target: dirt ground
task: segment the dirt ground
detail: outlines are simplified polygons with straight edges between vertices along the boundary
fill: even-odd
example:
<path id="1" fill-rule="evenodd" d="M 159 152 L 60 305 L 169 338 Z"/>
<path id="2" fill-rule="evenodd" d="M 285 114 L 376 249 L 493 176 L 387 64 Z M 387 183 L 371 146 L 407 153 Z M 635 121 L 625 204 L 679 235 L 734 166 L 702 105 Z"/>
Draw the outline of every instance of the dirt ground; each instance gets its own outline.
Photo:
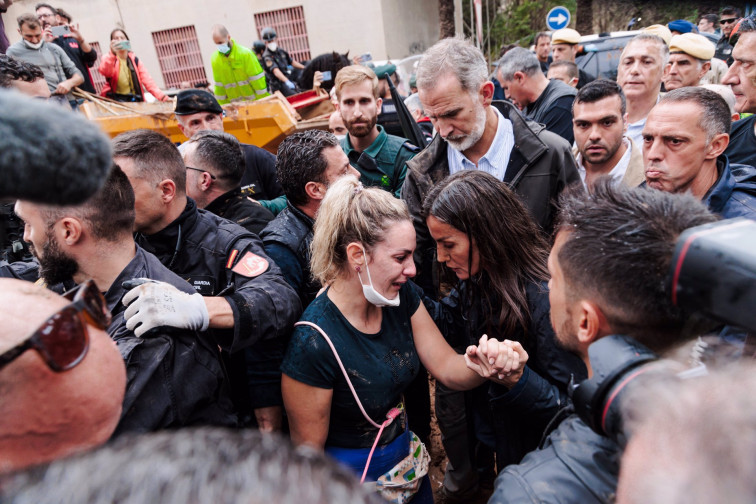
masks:
<path id="1" fill-rule="evenodd" d="M 435 380 L 431 377 L 429 381 L 430 386 L 431 402 L 431 429 L 430 446 L 427 447 L 431 457 L 431 461 L 429 469 L 429 475 L 434 495 L 434 500 L 436 504 L 441 504 L 446 502 L 443 496 L 440 492 L 443 484 L 444 473 L 447 461 L 446 455 L 441 440 L 441 435 L 435 414 Z M 466 504 L 486 504 L 491 494 L 482 493 L 478 495 L 476 499 L 468 500 Z"/>
<path id="2" fill-rule="evenodd" d="M 444 471 L 447 460 L 441 440 L 441 436 L 435 413 L 435 380 L 430 377 L 431 411 L 431 431 L 430 446 L 427 447 L 430 453 L 431 458 L 431 462 L 429 470 L 429 475 L 434 493 L 434 500 L 437 502 L 441 501 L 440 490 L 443 485 Z"/>

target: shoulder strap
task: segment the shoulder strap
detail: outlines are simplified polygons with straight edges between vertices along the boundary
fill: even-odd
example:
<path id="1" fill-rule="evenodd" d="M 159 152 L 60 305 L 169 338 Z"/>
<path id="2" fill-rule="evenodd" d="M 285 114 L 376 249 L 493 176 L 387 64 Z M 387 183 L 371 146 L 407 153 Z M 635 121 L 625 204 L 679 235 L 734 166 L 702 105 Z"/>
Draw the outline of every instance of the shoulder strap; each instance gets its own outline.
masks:
<path id="1" fill-rule="evenodd" d="M 336 349 L 331 340 L 327 335 L 318 325 L 308 321 L 300 321 L 294 324 L 297 326 L 307 326 L 311 327 L 321 334 L 331 349 L 337 361 L 345 379 L 360 410 L 368 422 L 377 428 L 382 428 L 381 424 L 376 423 L 368 416 L 359 399 Z"/>
<path id="2" fill-rule="evenodd" d="M 323 330 L 318 325 L 308 321 L 298 321 L 294 326 L 310 326 L 320 333 L 325 339 L 332 351 L 336 359 L 357 404 L 366 420 L 379 430 L 367 459 L 360 483 L 364 483 L 366 478 L 373 454 L 383 431 L 386 426 L 392 423 L 395 418 L 401 414 L 403 408 L 392 408 L 387 415 L 387 419 L 382 424 L 378 424 L 369 417 L 364 409 L 348 376 L 344 366 L 331 340 Z"/>

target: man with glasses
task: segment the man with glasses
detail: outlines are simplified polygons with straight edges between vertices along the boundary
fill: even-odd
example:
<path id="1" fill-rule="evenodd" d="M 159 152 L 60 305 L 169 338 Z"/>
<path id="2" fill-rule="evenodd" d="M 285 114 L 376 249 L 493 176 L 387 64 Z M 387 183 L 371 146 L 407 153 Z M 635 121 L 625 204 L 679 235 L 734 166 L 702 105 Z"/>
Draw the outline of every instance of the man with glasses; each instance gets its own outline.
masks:
<path id="1" fill-rule="evenodd" d="M 191 89 L 179 92 L 176 101 L 175 116 L 180 130 L 187 138 L 191 138 L 199 132 L 207 130 L 224 131 L 223 122 L 223 109 L 212 94 L 204 90 Z M 241 144 L 244 153 L 245 169 L 241 181 L 241 193 L 246 196 L 258 201 L 274 200 L 282 196 L 283 192 L 280 185 L 276 179 L 276 160 L 273 154 L 255 145 Z M 179 151 L 183 153 L 186 143 L 179 146 Z M 285 200 L 280 206 L 285 206 Z"/>
<path id="2" fill-rule="evenodd" d="M 173 286 L 176 293 L 192 294 L 195 289 L 163 266 L 158 259 L 135 244 L 132 233 L 134 222 L 134 193 L 125 174 L 115 165 L 101 190 L 85 203 L 78 206 L 52 207 L 27 201 L 17 201 L 16 212 L 25 222 L 24 237 L 38 261 L 41 280 L 52 287 L 71 280 L 80 284 L 87 281 L 92 284 L 76 297 L 116 344 L 126 365 L 126 392 L 123 402 L 123 412 L 114 435 L 130 432 L 144 432 L 194 425 L 236 426 L 236 420 L 216 345 L 191 330 L 156 329 L 144 338 L 137 337 L 126 325 L 125 316 L 127 312 L 129 281 L 136 278 L 165 282 Z M 42 339 L 47 338 L 47 331 L 40 331 Z"/>
<path id="3" fill-rule="evenodd" d="M 727 62 L 728 66 L 732 64 L 732 52 L 733 48 L 729 41 L 730 36 L 734 28 L 741 17 L 741 12 L 739 8 L 728 6 L 721 11 L 720 24 L 722 32 L 722 36 L 716 46 L 715 57 Z"/>
<path id="4" fill-rule="evenodd" d="M 43 27 L 43 35 L 46 41 L 57 45 L 63 49 L 82 75 L 84 80 L 79 86 L 82 90 L 92 93 L 96 93 L 89 69 L 93 66 L 97 59 L 97 53 L 80 32 L 77 24 L 72 24 L 70 19 L 64 19 L 58 14 L 58 10 L 45 3 L 40 3 L 35 6 L 35 12 Z M 51 29 L 56 26 L 67 27 L 71 32 L 65 35 L 54 36 Z"/>
<path id="5" fill-rule="evenodd" d="M 0 436 L 0 474 L 9 473 L 64 457 L 102 444 L 109 439 L 119 421 L 126 384 L 126 374 L 122 358 L 100 323 L 94 321 L 100 316 L 84 313 L 89 309 L 87 303 L 74 303 L 44 288 L 16 279 L 0 279 L 0 304 L 5 308 L 0 313 L 0 432 L 13 434 Z"/>
<path id="6" fill-rule="evenodd" d="M 199 207 L 238 224 L 249 231 L 259 235 L 262 230 L 273 218 L 273 214 L 259 203 L 242 195 L 240 185 L 245 169 L 245 161 L 244 152 L 240 143 L 234 136 L 221 131 L 205 130 L 196 134 L 186 144 L 183 155 L 187 170 L 187 196 L 195 200 Z"/>

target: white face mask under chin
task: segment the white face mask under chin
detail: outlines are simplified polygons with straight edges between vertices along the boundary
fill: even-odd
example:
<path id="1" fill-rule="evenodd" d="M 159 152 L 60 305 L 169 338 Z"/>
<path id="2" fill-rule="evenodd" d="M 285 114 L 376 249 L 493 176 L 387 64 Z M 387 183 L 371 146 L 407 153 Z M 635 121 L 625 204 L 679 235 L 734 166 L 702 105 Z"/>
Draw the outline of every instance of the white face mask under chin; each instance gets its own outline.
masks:
<path id="1" fill-rule="evenodd" d="M 24 44 L 28 47 L 32 49 L 40 49 L 44 41 L 42 40 L 41 40 L 37 43 L 32 43 L 26 40 L 24 40 Z"/>
<path id="2" fill-rule="evenodd" d="M 370 278 L 369 268 L 366 262 L 365 266 L 369 283 L 368 285 L 362 283 L 362 281 L 359 268 L 357 271 L 358 277 L 362 285 L 363 294 L 368 302 L 376 306 L 381 307 L 387 306 L 390 307 L 397 307 L 400 303 L 400 296 L 398 292 L 397 295 L 394 299 L 388 299 L 379 293 L 374 289 L 371 277 Z"/>

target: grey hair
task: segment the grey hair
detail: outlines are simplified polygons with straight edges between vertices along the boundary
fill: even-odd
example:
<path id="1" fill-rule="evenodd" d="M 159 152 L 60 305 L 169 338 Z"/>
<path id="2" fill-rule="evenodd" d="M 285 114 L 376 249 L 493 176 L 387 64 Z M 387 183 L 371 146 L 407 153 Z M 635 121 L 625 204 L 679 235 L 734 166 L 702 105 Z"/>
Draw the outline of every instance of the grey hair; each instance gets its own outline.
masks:
<path id="1" fill-rule="evenodd" d="M 698 87 L 700 87 L 712 91 L 720 95 L 725 101 L 729 106 L 731 115 L 736 113 L 735 106 L 736 108 L 736 98 L 732 89 L 729 85 L 717 84 L 705 84 Z"/>
<path id="2" fill-rule="evenodd" d="M 513 81 L 515 72 L 521 72 L 530 77 L 534 76 L 537 72 L 541 72 L 540 62 L 534 53 L 524 48 L 516 47 L 508 51 L 498 62 L 498 70 L 501 80 L 508 81 Z"/>
<path id="3" fill-rule="evenodd" d="M 669 47 L 661 37 L 650 33 L 640 33 L 632 38 L 627 44 L 623 50 L 620 59 L 624 56 L 625 50 L 632 44 L 636 42 L 646 41 L 655 43 L 659 49 L 659 55 L 662 60 L 662 67 L 668 63 L 669 57 Z"/>
<path id="4" fill-rule="evenodd" d="M 308 447 L 295 448 L 282 436 L 251 430 L 229 430 L 207 427 L 124 436 L 96 450 L 58 461 L 21 474 L 3 486 L 2 499 L 19 504 L 85 503 L 106 502 L 117 504 L 139 504 L 150 502 L 169 504 L 203 503 L 228 504 L 243 502 L 249 504 L 277 503 L 282 504 L 378 504 L 382 502 L 378 494 L 363 487 L 353 473 L 322 453 Z"/>
<path id="5" fill-rule="evenodd" d="M 635 455 L 642 454 L 637 448 L 653 449 L 656 456 L 646 457 L 643 473 L 631 478 L 631 473 L 623 472 L 620 476 L 620 486 L 627 490 L 628 503 L 633 504 L 729 502 L 753 502 L 756 498 L 756 481 L 753 477 L 756 466 L 753 450 L 756 445 L 756 409 L 752 393 L 756 385 L 756 370 L 752 363 L 731 363 L 707 376 L 683 380 L 674 376 L 659 377 L 633 389 L 623 404 L 623 414 L 627 426 L 632 432 L 628 453 L 634 450 L 630 445 L 636 445 Z"/>
<path id="6" fill-rule="evenodd" d="M 480 87 L 488 79 L 488 67 L 483 53 L 469 41 L 459 37 L 442 39 L 425 52 L 417 67 L 416 82 L 418 89 L 426 89 L 433 88 L 440 77 L 446 74 L 452 74 L 458 79 L 463 89 L 469 92 L 477 92 Z"/>
<path id="7" fill-rule="evenodd" d="M 681 88 L 668 92 L 660 100 L 658 104 L 669 103 L 692 102 L 700 107 L 701 113 L 698 125 L 706 134 L 707 143 L 711 141 L 716 135 L 723 133 L 729 134 L 731 127 L 731 116 L 730 109 L 725 100 L 718 93 L 704 88 L 691 86 Z"/>

